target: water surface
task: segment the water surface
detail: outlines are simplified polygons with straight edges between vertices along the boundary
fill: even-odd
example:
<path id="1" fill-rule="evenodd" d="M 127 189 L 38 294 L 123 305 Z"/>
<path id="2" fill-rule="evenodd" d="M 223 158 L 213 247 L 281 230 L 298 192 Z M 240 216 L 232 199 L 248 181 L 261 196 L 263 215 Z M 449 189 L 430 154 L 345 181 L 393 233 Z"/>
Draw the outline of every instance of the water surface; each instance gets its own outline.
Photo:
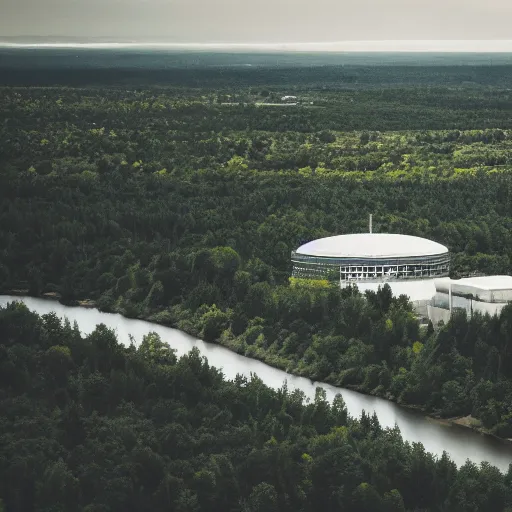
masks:
<path id="1" fill-rule="evenodd" d="M 427 451 L 440 457 L 445 450 L 459 467 L 468 459 L 478 464 L 483 461 L 487 461 L 505 472 L 512 461 L 512 447 L 490 437 L 481 435 L 467 429 L 442 425 L 427 418 L 420 414 L 403 408 L 392 402 L 330 385 L 291 375 L 260 362 L 237 354 L 221 346 L 208 343 L 175 329 L 140 320 L 129 319 L 117 314 L 102 313 L 97 310 L 65 306 L 55 301 L 26 297 L 0 296 L 0 306 L 4 306 L 8 303 L 17 300 L 26 304 L 28 308 L 40 314 L 54 312 L 61 318 L 67 317 L 72 324 L 75 320 L 83 334 L 91 333 L 97 324 L 102 323 L 116 331 L 119 342 L 128 345 L 132 335 L 137 345 L 148 332 L 154 331 L 176 351 L 178 356 L 185 354 L 195 347 L 208 359 L 210 365 L 221 369 L 227 379 L 234 379 L 238 373 L 250 378 L 251 373 L 257 374 L 271 388 L 280 388 L 286 380 L 289 390 L 299 388 L 309 398 L 313 400 L 317 386 L 324 388 L 330 402 L 338 393 L 342 395 L 346 403 L 349 414 L 358 418 L 363 410 L 370 413 L 376 412 L 381 425 L 385 427 L 392 427 L 397 423 L 404 439 L 410 442 L 422 442 Z"/>

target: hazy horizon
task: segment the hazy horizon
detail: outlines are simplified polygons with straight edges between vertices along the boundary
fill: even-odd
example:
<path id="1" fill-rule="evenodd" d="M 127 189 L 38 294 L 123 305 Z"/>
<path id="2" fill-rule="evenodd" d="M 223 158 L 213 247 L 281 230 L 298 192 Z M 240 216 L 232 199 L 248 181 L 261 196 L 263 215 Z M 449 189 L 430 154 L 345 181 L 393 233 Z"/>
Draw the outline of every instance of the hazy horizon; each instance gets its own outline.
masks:
<path id="1" fill-rule="evenodd" d="M 301 44 L 313 42 L 325 44 L 342 41 L 352 42 L 359 41 L 507 41 L 511 36 L 512 2 L 505 0 L 436 0 L 414 2 L 406 0 L 296 0 L 292 3 L 287 0 L 261 0 L 256 4 L 247 0 L 1 0 L 0 37 L 99 38 L 138 42 L 164 41 L 168 43 L 195 44 Z"/>
<path id="2" fill-rule="evenodd" d="M 119 48 L 138 48 L 180 50 L 227 50 L 295 52 L 389 52 L 470 53 L 512 53 L 512 40 L 403 40 L 312 42 L 260 43 L 202 42 L 184 42 L 180 43 L 159 41 L 117 41 L 112 38 L 105 37 L 87 38 L 68 36 L 15 36 L 7 37 L 0 35 L 0 47 L 15 48 Z"/>

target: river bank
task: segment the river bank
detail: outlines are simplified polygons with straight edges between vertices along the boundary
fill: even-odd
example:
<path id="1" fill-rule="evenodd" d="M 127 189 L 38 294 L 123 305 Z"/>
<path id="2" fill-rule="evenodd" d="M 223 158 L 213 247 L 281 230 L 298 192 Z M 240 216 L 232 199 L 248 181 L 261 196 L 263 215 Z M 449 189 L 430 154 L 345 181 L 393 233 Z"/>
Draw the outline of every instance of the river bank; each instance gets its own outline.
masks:
<path id="1" fill-rule="evenodd" d="M 471 414 L 466 416 L 462 416 L 450 418 L 445 418 L 433 416 L 426 416 L 439 423 L 452 427 L 471 430 L 485 436 L 493 438 L 504 444 L 512 445 L 512 438 L 504 438 L 496 435 L 483 426 L 481 421 L 477 418 L 473 418 Z"/>
<path id="2" fill-rule="evenodd" d="M 380 393 L 369 393 L 359 385 L 346 385 L 342 388 L 368 396 L 375 397 L 389 401 L 406 410 L 421 414 L 428 420 L 443 426 L 469 430 L 494 439 L 504 444 L 512 445 L 512 439 L 502 438 L 492 433 L 481 424 L 480 420 L 471 416 L 444 418 L 440 414 L 417 405 L 402 403 L 387 391 Z M 291 372 L 288 364 L 279 364 L 279 360 L 268 356 L 266 352 L 252 353 L 248 355 L 232 344 L 219 339 L 215 343 L 239 355 L 259 361 L 273 368 L 284 371 L 288 374 L 309 379 L 311 382 L 315 382 L 312 376 L 295 372 Z M 90 299 L 82 299 L 68 303 L 63 300 L 59 293 L 53 292 L 44 293 L 37 297 L 28 294 L 28 290 L 16 289 L 4 293 L 21 297 L 28 296 L 58 302 L 64 306 L 79 307 L 86 309 L 93 309 L 97 307 L 96 302 Z M 98 310 L 107 313 L 119 314 L 126 318 L 139 320 L 179 330 L 191 336 L 200 338 L 200 333 L 191 326 L 178 326 L 171 322 L 163 322 L 158 320 L 158 315 L 140 316 L 128 316 L 122 311 L 113 308 L 109 310 Z M 321 381 L 326 384 L 339 387 L 339 383 L 335 379 L 327 377 Z"/>
<path id="3" fill-rule="evenodd" d="M 376 414 L 382 428 L 398 428 L 403 439 L 410 443 L 421 443 L 427 451 L 440 458 L 445 451 L 459 467 L 469 460 L 477 464 L 486 461 L 506 472 L 512 459 L 512 447 L 491 436 L 485 436 L 467 428 L 456 428 L 429 418 L 415 408 L 403 407 L 389 400 L 320 382 L 315 381 L 310 378 L 296 376 L 256 359 L 242 355 L 219 344 L 206 342 L 194 335 L 187 334 L 181 330 L 145 320 L 125 317 L 118 313 L 101 312 L 97 309 L 63 305 L 55 299 L 0 295 L 0 308 L 17 299 L 39 315 L 54 313 L 61 319 L 67 318 L 73 325 L 74 321 L 84 336 L 91 334 L 99 323 L 114 331 L 120 343 L 127 346 L 133 343 L 137 346 L 148 332 L 154 332 L 170 345 L 178 357 L 188 354 L 194 348 L 209 361 L 210 366 L 218 368 L 226 379 L 231 380 L 241 376 L 250 380 L 256 376 L 266 385 L 276 390 L 286 386 L 289 391 L 299 390 L 310 403 L 314 402 L 319 388 L 323 390 L 327 401 L 332 402 L 337 395 L 342 395 L 349 416 L 359 419 L 364 410 L 369 415 Z"/>

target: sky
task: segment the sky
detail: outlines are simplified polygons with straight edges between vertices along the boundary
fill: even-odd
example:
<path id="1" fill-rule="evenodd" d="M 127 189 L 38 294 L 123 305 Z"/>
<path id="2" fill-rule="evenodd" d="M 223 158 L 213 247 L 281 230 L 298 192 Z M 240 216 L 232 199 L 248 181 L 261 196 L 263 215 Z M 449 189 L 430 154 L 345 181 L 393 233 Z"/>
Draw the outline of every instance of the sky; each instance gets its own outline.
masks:
<path id="1" fill-rule="evenodd" d="M 400 40 L 511 40 L 512 0 L 256 0 L 0 0 L 0 37 L 27 36 L 55 37 L 60 41 L 69 38 L 96 38 L 142 42 L 201 43 L 281 43 Z"/>

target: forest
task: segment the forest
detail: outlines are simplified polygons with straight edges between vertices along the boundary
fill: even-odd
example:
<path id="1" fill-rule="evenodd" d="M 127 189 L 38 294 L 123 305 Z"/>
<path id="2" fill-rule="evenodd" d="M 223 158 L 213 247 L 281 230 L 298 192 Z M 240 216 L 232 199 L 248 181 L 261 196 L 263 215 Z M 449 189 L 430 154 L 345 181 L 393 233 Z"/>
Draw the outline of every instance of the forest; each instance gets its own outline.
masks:
<path id="1" fill-rule="evenodd" d="M 169 346 L 154 333 L 148 333 L 138 347 L 119 345 L 114 332 L 101 325 L 86 337 L 75 327 L 51 314 L 39 316 L 20 304 L 12 303 L 0 311 L 0 507 L 4 510 L 51 512 L 55 511 L 124 512 L 145 510 L 190 512 L 197 511 L 289 512 L 298 511 L 400 512 L 411 511 L 499 511 L 512 509 L 512 465 L 506 475 L 484 462 L 479 468 L 469 461 L 459 469 L 445 453 L 438 459 L 425 452 L 423 445 L 404 443 L 397 428 L 383 430 L 376 417 L 363 414 L 359 420 L 350 418 L 340 394 L 330 404 L 320 388 L 312 402 L 306 401 L 302 392 L 268 388 L 257 377 L 228 381 L 195 350 L 178 359 Z"/>
<path id="2" fill-rule="evenodd" d="M 469 417 L 474 426 L 500 437 L 512 438 L 512 305 L 497 318 L 456 315 L 438 330 L 419 321 L 406 297 L 393 297 L 387 285 L 376 293 L 361 294 L 355 287 L 341 290 L 331 283 L 290 280 L 290 252 L 303 243 L 321 236 L 366 231 L 368 214 L 374 214 L 374 231 L 417 235 L 443 243 L 452 251 L 452 277 L 512 272 L 512 125 L 512 98 L 506 84 L 511 67 L 491 68 L 422 68 L 401 73 L 395 68 L 276 70 L 179 71 L 168 85 L 127 85 L 124 73 L 91 85 L 13 86 L 0 87 L 0 292 L 36 295 L 51 294 L 67 305 L 89 300 L 100 309 L 169 325 L 294 373 L 393 400 L 443 418 Z M 19 433 L 4 456 L 4 473 L 27 474 L 27 489 L 6 483 L 0 495 L 9 510 L 19 510 L 24 498 L 40 511 L 49 506 L 54 471 L 74 489 L 57 510 L 73 509 L 69 503 L 97 494 L 99 503 L 79 502 L 90 510 L 139 509 L 149 502 L 154 509 L 306 510 L 310 508 L 368 510 L 354 495 L 380 503 L 371 510 L 504 510 L 509 504 L 508 483 L 491 468 L 456 468 L 444 458 L 437 461 L 403 444 L 397 432 L 381 432 L 374 419 L 348 420 L 334 413 L 320 426 L 302 419 L 309 406 L 298 400 L 289 411 L 287 392 L 262 391 L 274 405 L 236 413 L 228 408 L 264 388 L 261 383 L 227 383 L 196 355 L 160 362 L 173 377 L 153 376 L 139 349 L 122 350 L 110 334 L 84 340 L 69 326 L 46 327 L 47 321 L 12 307 L 4 315 L 1 343 L 3 430 Z M 357 457 L 349 484 L 320 475 L 338 456 L 321 447 L 324 442 Z M 35 477 L 29 459 L 15 458 L 16 444 L 44 438 L 53 448 L 37 453 L 39 469 L 50 459 L 60 465 Z M 236 446 L 234 429 L 209 456 L 199 455 L 219 422 L 247 432 L 243 446 Z M 392 439 L 408 473 L 404 480 L 388 481 L 398 466 L 386 459 L 395 448 L 385 448 L 383 439 Z M 151 409 L 160 400 L 174 400 L 168 412 L 180 433 L 160 434 L 169 421 Z M 367 76 L 362 80 L 319 86 L 322 73 Z M 315 476 L 330 488 L 326 492 L 301 463 L 319 455 L 326 465 Z M 84 438 L 66 439 L 75 429 L 88 439 L 98 439 L 97 458 L 85 460 Z M 258 471 L 270 471 L 264 460 L 287 464 L 286 482 L 276 473 L 262 477 Z M 213 410 L 194 409 L 186 393 L 197 393 Z M 419 490 L 416 469 L 424 463 L 433 471 Z M 187 377 L 179 391 L 164 391 L 182 369 Z M 250 450 L 272 450 L 254 455 L 256 468 L 241 469 Z M 174 458 L 157 457 L 166 434 Z M 45 83 L 74 75 L 63 70 L 45 75 Z M 297 105 L 276 106 L 287 93 L 297 95 Z M 143 482 L 139 468 L 157 473 L 152 482 Z M 97 351 L 108 351 L 109 368 L 101 366 Z M 66 371 L 45 366 L 53 354 Z M 115 448 L 111 467 L 96 467 Z M 386 455 L 366 455 L 361 443 Z M 214 494 L 221 481 L 232 490 Z M 101 490 L 92 486 L 98 479 L 106 484 Z M 173 444 L 185 432 L 182 448 Z M 426 497 L 416 502 L 411 490 Z M 383 83 L 383 76 L 393 76 L 393 83 Z M 133 452 L 141 435 L 145 444 Z M 90 73 L 91 83 L 103 75 Z M 453 482 L 440 491 L 441 481 Z M 26 431 L 16 424 L 27 420 Z"/>

